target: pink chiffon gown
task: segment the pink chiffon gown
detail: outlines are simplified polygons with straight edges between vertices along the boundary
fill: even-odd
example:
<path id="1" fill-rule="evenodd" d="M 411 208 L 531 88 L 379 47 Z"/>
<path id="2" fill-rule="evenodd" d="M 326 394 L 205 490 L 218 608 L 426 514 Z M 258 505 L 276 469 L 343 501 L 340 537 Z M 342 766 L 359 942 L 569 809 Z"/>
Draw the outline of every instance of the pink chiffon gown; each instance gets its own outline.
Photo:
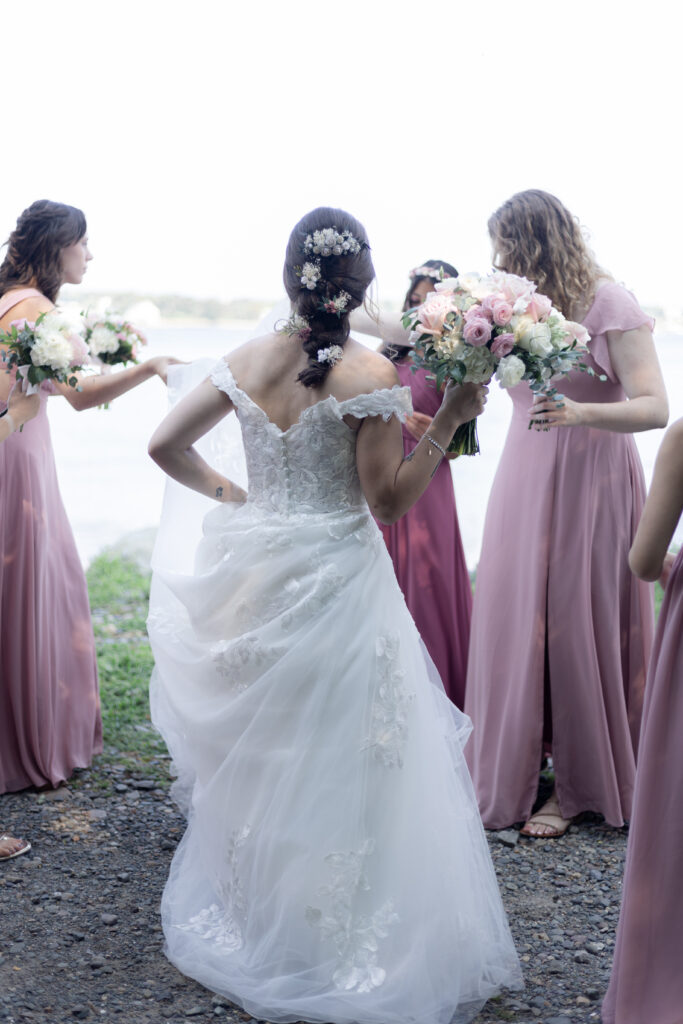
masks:
<path id="1" fill-rule="evenodd" d="M 472 607 L 472 592 L 459 529 L 450 463 L 444 459 L 423 496 L 397 523 L 381 528 L 406 603 L 452 702 L 462 709 L 464 705 L 470 623 Z M 397 363 L 396 368 L 402 385 L 410 387 L 414 410 L 434 417 L 441 404 L 441 395 L 427 379 L 426 371 L 418 369 L 414 374 L 409 363 Z M 403 424 L 404 449 L 407 454 L 416 447 L 417 442 Z"/>
<path id="2" fill-rule="evenodd" d="M 71 775 L 75 768 L 88 766 L 102 747 L 96 659 L 86 583 L 71 530 L 59 492 L 47 414 L 49 385 L 42 387 L 40 413 L 0 445 L 0 794 L 30 787 L 56 786 Z M 0 298 L 0 318 L 20 300 L 38 293 L 29 288 Z M 0 401 L 0 412 L 7 407 Z"/>
<path id="3" fill-rule="evenodd" d="M 527 430 L 532 394 L 525 383 L 510 391 L 515 410 L 489 501 L 475 589 L 465 708 L 475 727 L 466 751 L 485 827 L 501 828 L 529 817 L 536 797 L 544 744 L 551 743 L 557 795 L 564 819 L 586 811 L 597 812 L 617 828 L 630 818 L 644 686 L 654 631 L 653 587 L 633 577 L 626 561 L 645 498 L 644 478 L 633 435 L 582 427 L 564 428 L 541 432 Z M 627 397 L 611 366 L 606 333 L 653 325 L 629 291 L 612 282 L 603 284 L 583 321 L 592 339 L 587 363 L 609 378 L 604 382 L 577 370 L 561 380 L 557 389 L 578 402 L 617 402 Z"/>
<path id="4" fill-rule="evenodd" d="M 680 807 L 683 784 L 683 751 L 680 740 L 683 734 L 683 549 L 675 560 L 662 604 L 648 676 L 633 811 L 628 842 L 621 911 L 610 983 L 602 1010 L 603 1024 L 679 1024 L 683 1019 L 683 973 L 681 969 L 681 937 L 683 933 L 683 820 Z"/>

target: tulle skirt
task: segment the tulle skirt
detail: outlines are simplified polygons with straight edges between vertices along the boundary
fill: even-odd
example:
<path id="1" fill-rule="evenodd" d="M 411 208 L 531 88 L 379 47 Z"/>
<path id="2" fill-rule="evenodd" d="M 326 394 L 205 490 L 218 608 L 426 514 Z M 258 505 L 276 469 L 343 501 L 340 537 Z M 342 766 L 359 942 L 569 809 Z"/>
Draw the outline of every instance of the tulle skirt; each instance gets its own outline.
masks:
<path id="1" fill-rule="evenodd" d="M 247 505 L 221 505 L 207 515 L 194 576 L 155 573 L 149 627 L 157 665 L 152 684 L 153 719 L 167 740 L 178 774 L 175 791 L 190 820 L 174 859 L 161 906 L 168 958 L 182 971 L 263 1019 L 281 1021 L 447 1024 L 472 1019 L 486 999 L 504 987 L 520 987 L 521 975 L 462 751 L 470 721 L 449 702 L 399 591 L 388 553 L 366 507 L 342 513 L 281 516 Z"/>

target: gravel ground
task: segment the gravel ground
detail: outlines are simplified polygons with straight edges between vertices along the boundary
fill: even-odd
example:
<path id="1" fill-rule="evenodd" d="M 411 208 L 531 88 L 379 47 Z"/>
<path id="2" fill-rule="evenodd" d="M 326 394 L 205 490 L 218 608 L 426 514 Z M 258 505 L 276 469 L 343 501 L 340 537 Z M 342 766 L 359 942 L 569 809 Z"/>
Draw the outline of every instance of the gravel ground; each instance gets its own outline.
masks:
<path id="1" fill-rule="evenodd" d="M 175 845 L 183 832 L 183 820 L 170 800 L 166 786 L 148 778 L 136 778 L 122 765 L 100 763 L 95 770 L 80 773 L 69 786 L 47 793 L 26 792 L 2 797 L 2 828 L 31 839 L 33 852 L 0 865 L 0 1021 L 57 1024 L 79 1020 L 142 1024 L 194 1024 L 217 1020 L 246 1022 L 253 1019 L 179 973 L 164 959 L 158 912 L 160 896 Z M 626 834 L 587 817 L 559 840 L 536 841 L 520 838 L 515 830 L 489 834 L 491 851 L 525 974 L 526 991 L 490 1001 L 477 1019 L 477 1024 L 505 1022 L 552 1024 L 599 1020 L 599 1005 L 608 980 L 618 913 Z"/>

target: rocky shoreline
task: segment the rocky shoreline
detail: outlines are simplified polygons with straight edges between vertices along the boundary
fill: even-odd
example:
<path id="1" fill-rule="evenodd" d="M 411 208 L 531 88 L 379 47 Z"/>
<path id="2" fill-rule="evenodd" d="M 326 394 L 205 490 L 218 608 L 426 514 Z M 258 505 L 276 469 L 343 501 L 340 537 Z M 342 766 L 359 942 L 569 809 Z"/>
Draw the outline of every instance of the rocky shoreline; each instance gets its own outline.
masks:
<path id="1" fill-rule="evenodd" d="M 185 824 L 169 796 L 167 783 L 134 772 L 102 757 L 94 769 L 81 772 L 69 785 L 52 792 L 9 794 L 2 799 L 3 827 L 32 840 L 32 853 L 0 865 L 0 914 L 2 941 L 0 960 L 0 1022 L 60 1024 L 77 1020 L 145 1024 L 187 1024 L 219 1020 L 247 1022 L 253 1018 L 179 973 L 164 958 L 158 906 L 172 855 Z M 608 979 L 618 913 L 626 834 L 587 817 L 559 840 L 522 839 L 515 829 L 489 835 L 490 848 L 525 975 L 526 990 L 489 1001 L 476 1023 L 557 1024 L 599 1020 L 599 1007 Z"/>

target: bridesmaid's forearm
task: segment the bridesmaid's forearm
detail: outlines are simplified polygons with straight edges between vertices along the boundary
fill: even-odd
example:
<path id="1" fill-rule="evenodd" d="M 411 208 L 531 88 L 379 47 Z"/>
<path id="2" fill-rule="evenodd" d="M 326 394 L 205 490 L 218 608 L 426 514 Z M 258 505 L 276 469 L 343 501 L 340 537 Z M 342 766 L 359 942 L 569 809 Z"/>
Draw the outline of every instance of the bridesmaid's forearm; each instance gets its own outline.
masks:
<path id="1" fill-rule="evenodd" d="M 668 419 L 668 407 L 659 398 L 652 396 L 640 396 L 629 400 L 610 403 L 579 403 L 582 426 L 627 433 L 633 433 L 666 427 Z"/>
<path id="2" fill-rule="evenodd" d="M 155 375 L 155 369 L 151 362 L 145 362 L 111 374 L 101 374 L 93 376 L 86 376 L 79 379 L 80 390 L 67 386 L 60 387 L 60 391 L 77 411 L 81 411 L 107 403 L 122 395 L 139 384 Z"/>

